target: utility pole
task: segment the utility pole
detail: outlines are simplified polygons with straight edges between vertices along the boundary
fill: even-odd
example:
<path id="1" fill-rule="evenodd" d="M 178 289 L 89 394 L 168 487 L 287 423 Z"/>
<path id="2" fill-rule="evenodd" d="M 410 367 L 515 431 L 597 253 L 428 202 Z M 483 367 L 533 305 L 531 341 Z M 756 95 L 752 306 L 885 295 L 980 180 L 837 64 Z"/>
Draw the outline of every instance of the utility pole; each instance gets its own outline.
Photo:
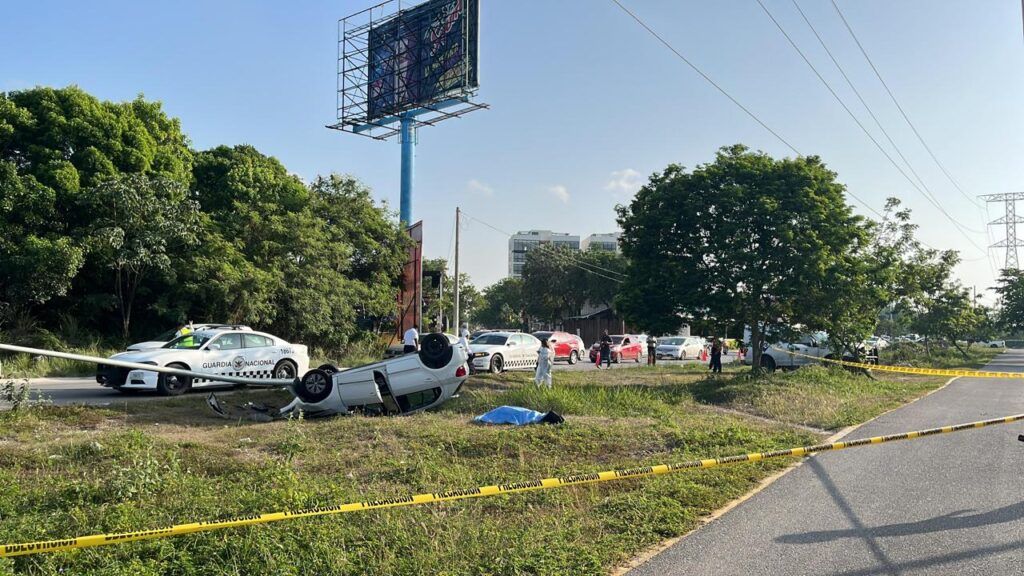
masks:
<path id="1" fill-rule="evenodd" d="M 455 220 L 454 253 L 454 303 L 453 318 L 456 334 L 461 336 L 460 307 L 460 288 L 459 279 L 460 269 L 459 265 L 460 223 L 461 209 L 457 206 Z"/>

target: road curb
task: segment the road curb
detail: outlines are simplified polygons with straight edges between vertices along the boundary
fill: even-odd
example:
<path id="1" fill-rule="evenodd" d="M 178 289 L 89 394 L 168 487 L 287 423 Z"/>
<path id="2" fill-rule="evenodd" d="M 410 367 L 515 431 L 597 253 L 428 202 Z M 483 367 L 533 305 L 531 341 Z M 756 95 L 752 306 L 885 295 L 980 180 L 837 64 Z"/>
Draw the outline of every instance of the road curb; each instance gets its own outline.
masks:
<path id="1" fill-rule="evenodd" d="M 783 469 L 763 479 L 746 493 L 730 501 L 701 520 L 698 525 L 684 534 L 671 538 L 653 546 L 611 571 L 610 576 L 622 576 L 639 567 L 666 550 L 737 507 L 765 489 L 785 475 L 801 466 L 816 455 L 811 455 L 798 461 Z M 827 438 L 822 442 L 831 443 L 839 440 L 860 428 L 895 411 L 903 408 L 944 389 L 961 376 L 955 376 L 950 378 L 942 385 L 901 405 L 894 407 L 863 422 L 843 428 Z"/>

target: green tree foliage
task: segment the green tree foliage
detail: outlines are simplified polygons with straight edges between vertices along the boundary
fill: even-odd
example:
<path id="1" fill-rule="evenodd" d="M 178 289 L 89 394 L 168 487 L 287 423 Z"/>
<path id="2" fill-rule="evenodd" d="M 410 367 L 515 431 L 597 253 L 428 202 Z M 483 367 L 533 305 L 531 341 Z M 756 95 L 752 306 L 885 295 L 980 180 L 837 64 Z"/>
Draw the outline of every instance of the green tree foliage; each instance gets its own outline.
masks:
<path id="1" fill-rule="evenodd" d="M 775 159 L 738 145 L 721 149 L 713 162 L 689 171 L 675 164 L 651 178 L 629 205 L 618 208 L 622 231 L 621 248 L 628 261 L 627 276 L 615 303 L 628 320 L 651 333 L 674 333 L 687 318 L 712 318 L 722 323 L 738 320 L 751 327 L 755 367 L 759 363 L 764 329 L 770 326 L 818 325 L 824 322 L 827 310 L 838 310 L 847 305 L 850 290 L 860 290 L 859 282 L 872 274 L 861 258 L 871 240 L 870 226 L 853 212 L 844 197 L 844 187 L 818 157 Z"/>
<path id="2" fill-rule="evenodd" d="M 566 317 L 578 315 L 582 307 L 588 302 L 596 306 L 612 306 L 626 267 L 624 258 L 620 254 L 598 250 L 577 251 L 569 248 L 544 245 L 528 252 L 522 273 L 524 292 L 529 295 L 526 306 L 527 313 L 532 317 L 555 325 Z"/>
<path id="3" fill-rule="evenodd" d="M 969 342 L 975 339 L 979 329 L 983 327 L 986 317 L 984 309 L 973 303 L 968 290 L 953 282 L 948 282 L 936 291 L 927 293 L 919 301 L 917 314 L 912 324 L 913 330 L 929 338 L 926 342 L 929 348 L 932 340 L 942 339 L 948 341 L 966 358 L 966 350 L 960 346 L 960 340 Z"/>
<path id="4" fill-rule="evenodd" d="M 192 153 L 176 119 L 167 118 L 158 102 L 147 102 L 140 97 L 133 101 L 121 103 L 102 102 L 74 86 L 62 89 L 40 88 L 0 94 L 0 274 L 0 296 L 13 309 L 37 308 L 55 298 L 68 294 L 83 268 L 88 266 L 89 223 L 78 214 L 89 189 L 120 174 L 141 174 L 164 177 L 187 184 L 191 177 Z M 86 269 L 85 277 L 94 278 L 103 275 Z"/>
<path id="5" fill-rule="evenodd" d="M 1009 333 L 1018 334 L 1024 331 L 1024 271 L 1013 269 L 1004 269 L 1001 273 L 998 284 L 994 289 L 999 297 L 998 325 Z"/>
<path id="6" fill-rule="evenodd" d="M 481 298 L 481 302 L 474 315 L 474 322 L 479 326 L 491 328 L 525 328 L 527 324 L 526 301 L 524 297 L 524 288 L 522 279 L 509 277 L 502 280 L 484 289 Z"/>
<path id="7" fill-rule="evenodd" d="M 247 323 L 314 346 L 337 349 L 367 331 L 379 330 L 391 318 L 408 240 L 391 214 L 354 178 L 336 175 L 318 178 L 307 186 L 276 160 L 250 146 L 220 147 L 193 153 L 176 119 L 166 117 L 159 104 L 138 99 L 123 103 L 103 102 L 73 87 L 57 90 L 46 87 L 0 95 L 0 310 L 36 316 L 42 328 L 56 329 L 61 318 L 75 318 L 76 325 L 108 335 L 114 325 L 125 339 L 130 326 L 146 326 L 133 336 L 146 337 L 187 320 Z"/>
<path id="8" fill-rule="evenodd" d="M 152 178 L 137 174 L 102 181 L 83 197 L 87 214 L 85 218 L 93 223 L 89 235 L 89 243 L 96 262 L 113 272 L 113 287 L 121 317 L 122 336 L 127 340 L 130 334 L 130 323 L 139 286 L 145 280 L 154 281 L 167 280 L 172 267 L 172 257 L 184 247 L 196 243 L 198 228 L 198 205 L 189 198 L 187 188 L 179 182 L 163 177 Z"/>

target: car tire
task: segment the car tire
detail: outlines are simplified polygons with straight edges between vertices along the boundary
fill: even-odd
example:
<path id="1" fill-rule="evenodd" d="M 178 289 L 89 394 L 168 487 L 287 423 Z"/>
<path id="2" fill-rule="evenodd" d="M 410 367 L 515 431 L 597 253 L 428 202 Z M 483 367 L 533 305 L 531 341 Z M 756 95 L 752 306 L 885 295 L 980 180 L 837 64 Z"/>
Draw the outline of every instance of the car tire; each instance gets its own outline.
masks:
<path id="1" fill-rule="evenodd" d="M 278 362 L 275 366 L 272 374 L 274 379 L 282 379 L 293 380 L 297 378 L 297 364 L 291 360 L 285 359 Z"/>
<path id="2" fill-rule="evenodd" d="M 317 368 L 306 373 L 295 387 L 295 394 L 302 401 L 308 404 L 315 404 L 321 402 L 329 397 L 333 390 L 333 381 L 332 376 L 325 371 Z"/>
<path id="3" fill-rule="evenodd" d="M 775 372 L 776 368 L 776 362 L 772 357 L 763 355 L 760 362 L 761 368 L 770 373 Z"/>
<path id="4" fill-rule="evenodd" d="M 432 333 L 422 337 L 419 354 L 419 357 L 424 366 L 431 369 L 439 369 L 448 365 L 453 356 L 453 349 L 446 336 L 438 333 Z"/>
<path id="5" fill-rule="evenodd" d="M 340 368 L 332 364 L 324 364 L 316 368 L 323 371 L 331 375 L 341 371 Z"/>
<path id="6" fill-rule="evenodd" d="M 571 365 L 575 365 L 579 360 L 579 356 L 577 351 L 573 350 L 574 351 L 571 351 L 569 356 L 568 363 Z"/>
<path id="7" fill-rule="evenodd" d="M 499 374 L 504 371 L 503 357 L 500 355 L 493 355 L 490 361 L 489 369 L 490 373 L 495 374 Z"/>
<path id="8" fill-rule="evenodd" d="M 678 360 L 687 360 L 687 355 L 685 350 L 682 350 L 680 353 Z"/>
<path id="9" fill-rule="evenodd" d="M 157 390 L 161 395 L 168 396 L 175 396 L 180 395 L 190 390 L 192 385 L 192 378 L 187 376 L 182 376 L 163 373 L 159 373 L 157 381 Z M 172 363 L 167 365 L 168 368 L 173 368 L 186 370 L 190 367 L 180 363 Z"/>

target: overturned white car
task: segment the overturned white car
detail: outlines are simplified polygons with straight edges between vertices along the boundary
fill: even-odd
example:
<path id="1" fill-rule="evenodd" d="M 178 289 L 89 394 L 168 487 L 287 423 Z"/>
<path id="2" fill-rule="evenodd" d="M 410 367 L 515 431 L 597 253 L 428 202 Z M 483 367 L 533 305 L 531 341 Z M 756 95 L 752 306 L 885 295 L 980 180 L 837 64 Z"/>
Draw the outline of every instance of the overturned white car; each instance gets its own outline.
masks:
<path id="1" fill-rule="evenodd" d="M 421 340 L 421 351 L 342 371 L 327 365 L 308 371 L 293 388 L 296 398 L 289 406 L 281 409 L 282 413 L 297 410 L 311 413 L 359 411 L 368 414 L 393 415 L 410 413 L 434 407 L 455 396 L 469 375 L 467 351 L 464 347 L 452 344 L 444 334 L 428 334 Z"/>
<path id="2" fill-rule="evenodd" d="M 110 360 L 181 369 L 215 376 L 226 376 L 256 379 L 294 379 L 308 370 L 309 362 L 307 346 L 292 344 L 266 333 L 256 332 L 246 327 L 232 327 L 201 330 L 178 337 L 158 348 L 114 354 Z M 224 382 L 211 378 L 195 377 L 120 367 L 101 362 L 97 367 L 96 381 L 102 385 L 124 392 L 135 390 L 155 390 L 164 395 L 179 395 L 191 389 L 209 386 L 223 386 Z"/>

